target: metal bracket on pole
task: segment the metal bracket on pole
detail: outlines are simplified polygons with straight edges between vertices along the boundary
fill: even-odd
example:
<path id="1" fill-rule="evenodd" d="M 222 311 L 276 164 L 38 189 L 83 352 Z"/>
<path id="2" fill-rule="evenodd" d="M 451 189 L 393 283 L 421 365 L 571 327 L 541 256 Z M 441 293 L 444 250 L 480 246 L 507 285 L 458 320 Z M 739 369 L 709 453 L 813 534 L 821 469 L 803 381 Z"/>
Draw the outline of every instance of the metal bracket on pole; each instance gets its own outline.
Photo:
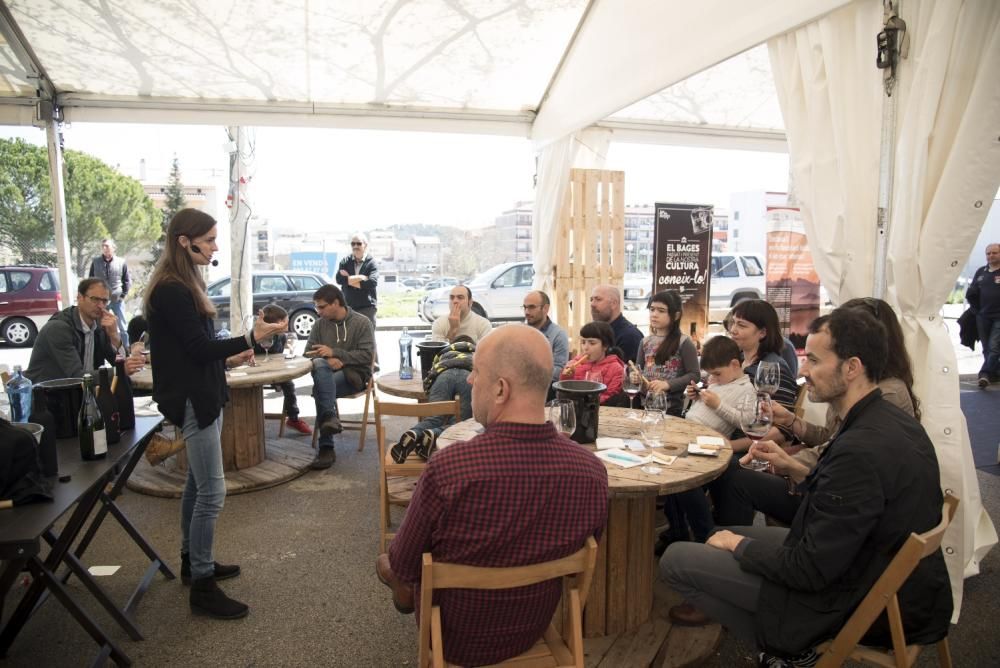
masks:
<path id="1" fill-rule="evenodd" d="M 905 22 L 898 15 L 898 0 L 884 0 L 884 27 L 876 37 L 877 47 L 876 66 L 884 71 L 884 84 L 885 96 L 883 100 L 880 152 L 878 204 L 876 223 L 876 237 L 875 262 L 872 295 L 877 298 L 884 298 L 887 284 L 886 270 L 891 211 L 895 149 L 896 99 L 892 94 L 897 80 L 899 62 L 908 56 L 909 39 Z"/>

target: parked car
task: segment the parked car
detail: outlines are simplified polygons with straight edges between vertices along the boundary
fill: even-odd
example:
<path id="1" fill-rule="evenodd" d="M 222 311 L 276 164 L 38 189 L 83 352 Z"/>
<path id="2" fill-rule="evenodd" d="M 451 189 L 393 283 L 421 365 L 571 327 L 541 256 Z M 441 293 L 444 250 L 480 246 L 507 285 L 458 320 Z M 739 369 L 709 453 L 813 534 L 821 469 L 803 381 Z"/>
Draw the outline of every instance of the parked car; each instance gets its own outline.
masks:
<path id="1" fill-rule="evenodd" d="M 466 284 L 472 292 L 474 302 L 472 310 L 492 321 L 523 320 L 523 297 L 531 290 L 534 273 L 533 264 L 529 262 L 512 262 L 497 265 L 481 273 Z M 432 322 L 438 317 L 448 314 L 450 285 L 430 291 L 417 305 L 418 316 L 428 322 Z"/>
<path id="2" fill-rule="evenodd" d="M 417 290 L 424 290 L 424 283 L 422 279 L 418 278 L 406 278 L 400 282 L 403 287 L 406 291 Z"/>
<path id="3" fill-rule="evenodd" d="M 0 266 L 0 337 L 12 346 L 27 347 L 32 345 L 39 330 L 51 316 L 63 308 L 59 287 L 58 274 L 56 269 L 39 265 Z"/>
<path id="4" fill-rule="evenodd" d="M 440 277 L 442 278 L 433 279 L 424 284 L 423 289 L 428 291 L 444 287 L 451 287 L 458 284 L 459 280 L 454 277 Z"/>
<path id="5" fill-rule="evenodd" d="M 322 274 L 307 272 L 260 272 L 252 275 L 253 314 L 268 304 L 275 304 L 285 309 L 289 315 L 289 330 L 301 337 L 307 337 L 318 317 L 313 302 L 313 295 L 318 288 L 331 282 Z M 227 277 L 214 282 L 207 287 L 207 293 L 217 310 L 215 325 L 216 329 L 221 328 L 224 323 L 228 323 L 230 316 L 230 300 L 231 278 Z"/>

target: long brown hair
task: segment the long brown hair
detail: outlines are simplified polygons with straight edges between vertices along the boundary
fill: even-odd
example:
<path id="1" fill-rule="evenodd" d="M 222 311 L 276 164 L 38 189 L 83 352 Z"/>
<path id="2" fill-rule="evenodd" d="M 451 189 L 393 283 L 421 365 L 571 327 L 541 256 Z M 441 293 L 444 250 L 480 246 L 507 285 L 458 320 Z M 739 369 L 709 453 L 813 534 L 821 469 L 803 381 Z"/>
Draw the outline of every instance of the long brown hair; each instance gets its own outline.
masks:
<path id="1" fill-rule="evenodd" d="M 888 353 L 882 378 L 897 378 L 905 384 L 913 406 L 915 419 L 919 420 L 921 414 L 919 408 L 920 403 L 912 388 L 914 382 L 910 358 L 904 343 L 904 338 L 902 330 L 894 311 L 888 303 L 878 298 L 868 297 L 851 299 L 842 304 L 842 308 L 853 308 L 864 309 L 882 323 L 886 331 L 888 347 Z"/>
<path id="2" fill-rule="evenodd" d="M 682 301 L 679 292 L 668 290 L 656 293 L 649 298 L 649 306 L 655 303 L 666 305 L 670 322 L 662 342 L 655 352 L 655 364 L 662 365 L 678 352 L 681 340 L 681 331 Z"/>
<path id="3" fill-rule="evenodd" d="M 185 286 L 191 290 L 197 311 L 204 316 L 214 316 L 216 311 L 206 292 L 206 286 L 198 267 L 192 260 L 189 253 L 178 241 L 182 235 L 192 240 L 209 232 L 217 223 L 211 216 L 197 209 L 186 208 L 174 215 L 167 228 L 164 244 L 164 250 L 150 277 L 144 299 L 144 311 L 147 316 L 152 312 L 151 297 L 159 285 L 167 283 L 178 283 Z"/>

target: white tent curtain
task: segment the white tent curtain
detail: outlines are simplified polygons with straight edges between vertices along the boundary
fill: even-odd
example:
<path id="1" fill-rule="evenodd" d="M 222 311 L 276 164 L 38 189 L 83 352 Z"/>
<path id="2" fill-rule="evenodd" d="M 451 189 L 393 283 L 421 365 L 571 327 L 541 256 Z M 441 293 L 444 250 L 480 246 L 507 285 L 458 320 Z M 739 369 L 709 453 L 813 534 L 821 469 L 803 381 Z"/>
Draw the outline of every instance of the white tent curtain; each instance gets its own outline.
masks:
<path id="1" fill-rule="evenodd" d="M 553 267 L 558 220 L 568 185 L 571 168 L 603 169 L 610 144 L 612 130 L 590 128 L 567 136 L 545 146 L 539 153 L 537 169 L 537 179 L 532 224 L 532 252 L 535 272 L 533 287 L 551 294 L 554 284 Z"/>
<path id="2" fill-rule="evenodd" d="M 962 599 L 962 578 L 978 573 L 980 559 L 998 540 L 993 524 L 982 506 L 965 421 L 960 406 L 956 360 L 945 324 L 937 316 L 980 231 L 1000 178 L 1000 90 L 995 81 L 1000 61 L 1000 4 L 987 0 L 905 0 L 900 11 L 910 33 L 910 52 L 899 68 L 894 182 L 887 263 L 888 286 L 886 297 L 900 317 L 914 367 L 915 391 L 922 400 L 922 421 L 937 450 L 943 489 L 958 495 L 962 503 L 943 544 L 952 584 L 957 622 Z M 872 294 L 882 98 L 881 73 L 874 68 L 874 39 L 882 24 L 882 3 L 878 0 L 860 0 L 810 25 L 768 42 L 776 86 L 786 125 L 792 169 L 817 270 L 835 302 Z"/>

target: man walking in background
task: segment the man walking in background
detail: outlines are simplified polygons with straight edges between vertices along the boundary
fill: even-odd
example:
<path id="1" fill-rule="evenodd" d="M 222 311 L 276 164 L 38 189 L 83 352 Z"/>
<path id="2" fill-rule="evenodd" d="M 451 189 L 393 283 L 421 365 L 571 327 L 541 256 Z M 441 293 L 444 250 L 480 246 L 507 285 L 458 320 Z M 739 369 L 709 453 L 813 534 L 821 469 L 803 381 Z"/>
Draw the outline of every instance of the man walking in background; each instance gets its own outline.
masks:
<path id="1" fill-rule="evenodd" d="M 127 350 L 129 343 L 126 327 L 127 320 L 124 315 L 123 302 L 130 289 L 131 281 L 127 265 L 123 258 L 115 256 L 116 244 L 112 239 L 103 239 L 102 244 L 102 255 L 97 257 L 92 261 L 88 276 L 92 278 L 101 278 L 108 284 L 110 291 L 110 301 L 107 308 L 116 316 L 119 334 L 122 343 Z"/>
<path id="2" fill-rule="evenodd" d="M 984 390 L 990 383 L 1000 380 L 1000 244 L 995 243 L 987 245 L 985 253 L 988 264 L 976 270 L 966 294 L 966 299 L 976 315 L 979 336 L 982 346 L 984 361 L 978 375 L 978 386 Z"/>

